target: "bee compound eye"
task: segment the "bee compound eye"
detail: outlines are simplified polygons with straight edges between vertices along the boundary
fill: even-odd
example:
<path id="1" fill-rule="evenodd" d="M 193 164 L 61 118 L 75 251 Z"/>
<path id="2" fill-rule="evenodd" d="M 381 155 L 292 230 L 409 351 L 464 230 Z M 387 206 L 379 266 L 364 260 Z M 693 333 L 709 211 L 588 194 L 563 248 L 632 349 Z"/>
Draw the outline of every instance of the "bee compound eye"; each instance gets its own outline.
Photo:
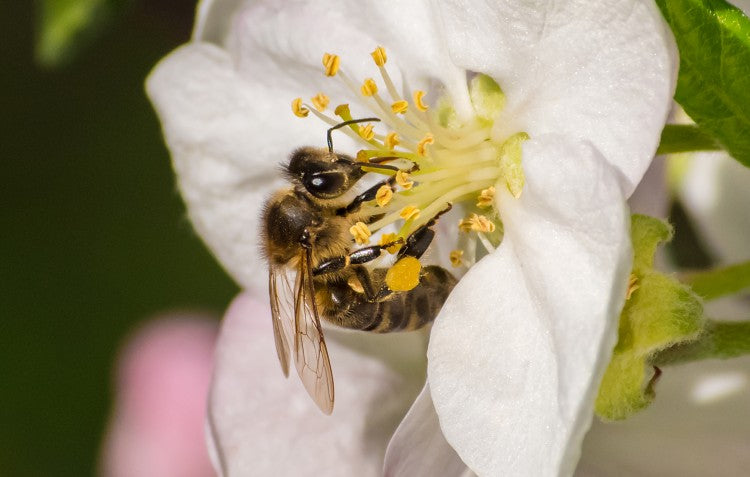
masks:
<path id="1" fill-rule="evenodd" d="M 334 171 L 327 171 L 323 172 L 317 172 L 310 174 L 306 174 L 303 178 L 304 185 L 308 192 L 319 198 L 331 198 L 340 196 L 346 189 L 346 177 L 342 172 Z"/>

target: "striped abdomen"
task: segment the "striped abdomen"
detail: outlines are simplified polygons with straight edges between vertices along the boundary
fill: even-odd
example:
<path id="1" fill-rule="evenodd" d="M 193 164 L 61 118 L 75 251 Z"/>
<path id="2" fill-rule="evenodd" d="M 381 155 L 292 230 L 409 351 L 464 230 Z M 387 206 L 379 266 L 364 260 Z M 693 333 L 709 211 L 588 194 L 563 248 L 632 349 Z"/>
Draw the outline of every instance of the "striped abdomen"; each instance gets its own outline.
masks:
<path id="1" fill-rule="evenodd" d="M 317 284 L 318 291 L 324 295 L 318 301 L 321 315 L 333 323 L 343 327 L 381 333 L 414 330 L 422 327 L 434 320 L 455 284 L 456 280 L 451 273 L 438 266 L 428 266 L 423 268 L 419 286 L 410 291 L 393 293 L 380 301 L 369 301 L 365 293 L 354 291 L 345 281 L 340 281 Z M 373 290 L 378 291 L 383 286 L 386 269 L 377 269 L 370 272 L 369 276 Z"/>

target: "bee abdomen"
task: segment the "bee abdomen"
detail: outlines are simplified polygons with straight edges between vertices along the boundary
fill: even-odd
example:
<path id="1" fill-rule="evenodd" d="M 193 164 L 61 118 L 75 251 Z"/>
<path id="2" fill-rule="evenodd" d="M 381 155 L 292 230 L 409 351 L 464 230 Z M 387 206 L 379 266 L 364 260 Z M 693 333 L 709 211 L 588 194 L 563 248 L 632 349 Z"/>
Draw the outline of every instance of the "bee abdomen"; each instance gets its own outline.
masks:
<path id="1" fill-rule="evenodd" d="M 456 282 L 452 274 L 440 267 L 429 266 L 424 268 L 419 285 L 411 291 L 395 293 L 378 302 L 367 301 L 363 293 L 354 293 L 349 289 L 329 286 L 328 290 L 334 297 L 338 295 L 340 299 L 333 299 L 339 304 L 325 309 L 324 316 L 337 325 L 349 328 L 380 333 L 415 330 L 424 326 L 434 320 Z M 372 281 L 376 288 L 384 283 L 385 269 L 378 269 L 372 271 Z"/>

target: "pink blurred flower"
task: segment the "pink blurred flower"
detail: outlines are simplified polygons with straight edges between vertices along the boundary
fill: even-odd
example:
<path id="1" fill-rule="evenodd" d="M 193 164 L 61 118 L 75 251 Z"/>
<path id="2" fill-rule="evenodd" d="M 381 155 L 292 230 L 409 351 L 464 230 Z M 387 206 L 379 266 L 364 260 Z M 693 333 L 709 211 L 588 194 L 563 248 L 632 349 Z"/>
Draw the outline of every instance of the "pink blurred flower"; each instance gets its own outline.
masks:
<path id="1" fill-rule="evenodd" d="M 205 446 L 204 429 L 206 403 L 213 364 L 213 353 L 218 325 L 204 315 L 178 314 L 160 318 L 148 324 L 136 332 L 123 349 L 118 363 L 114 409 L 102 454 L 102 474 L 111 477 L 206 477 L 214 475 Z"/>

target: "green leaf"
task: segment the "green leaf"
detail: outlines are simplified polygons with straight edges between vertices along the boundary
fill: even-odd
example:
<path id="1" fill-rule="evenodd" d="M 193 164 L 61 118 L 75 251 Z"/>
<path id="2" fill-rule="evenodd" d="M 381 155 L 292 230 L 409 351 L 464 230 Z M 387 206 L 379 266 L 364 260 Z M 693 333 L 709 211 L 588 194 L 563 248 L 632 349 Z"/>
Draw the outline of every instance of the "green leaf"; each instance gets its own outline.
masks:
<path id="1" fill-rule="evenodd" d="M 711 136 L 707 134 L 695 125 L 679 124 L 667 124 L 662 131 L 660 143 L 656 154 L 672 154 L 697 151 L 703 151 L 720 150 L 721 148 Z"/>
<path id="2" fill-rule="evenodd" d="M 680 68 L 675 98 L 700 128 L 711 135 L 736 159 L 745 165 L 750 167 L 750 20 L 739 10 L 723 0 L 656 0 L 675 37 L 680 53 Z"/>
<path id="3" fill-rule="evenodd" d="M 620 317 L 617 344 L 600 386 L 594 409 L 601 418 L 609 420 L 621 420 L 649 405 L 655 395 L 653 387 L 656 376 L 650 366 L 652 357 L 660 351 L 679 344 L 695 340 L 700 334 L 704 326 L 702 305 L 698 297 L 687 287 L 668 276 L 653 270 L 653 261 L 657 246 L 672 238 L 672 230 L 669 225 L 657 219 L 635 214 L 631 221 L 631 236 L 634 250 L 633 281 L 632 293 L 627 300 Z"/>
<path id="4" fill-rule="evenodd" d="M 39 0 L 38 6 L 39 10 L 35 53 L 37 61 L 43 66 L 52 67 L 63 65 L 73 59 L 76 53 L 95 39 L 109 23 L 116 13 L 122 10 L 129 0 Z"/>
<path id="5" fill-rule="evenodd" d="M 750 287 L 750 261 L 718 269 L 701 272 L 693 273 L 686 276 L 685 280 L 693 289 L 697 294 L 707 300 L 711 300 L 740 292 Z"/>

